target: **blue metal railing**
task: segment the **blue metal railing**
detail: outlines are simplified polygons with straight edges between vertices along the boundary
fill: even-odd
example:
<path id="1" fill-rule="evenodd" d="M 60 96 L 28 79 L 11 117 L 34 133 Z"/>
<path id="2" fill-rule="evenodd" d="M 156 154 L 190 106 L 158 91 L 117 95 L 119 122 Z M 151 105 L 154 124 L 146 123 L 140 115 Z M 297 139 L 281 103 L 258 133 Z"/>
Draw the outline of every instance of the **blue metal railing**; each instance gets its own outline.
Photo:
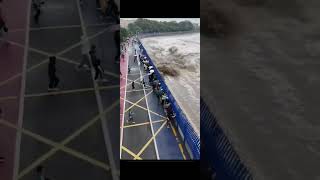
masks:
<path id="1" fill-rule="evenodd" d="M 251 180 L 253 179 L 249 171 L 241 161 L 238 155 L 233 148 L 231 144 L 221 128 L 217 122 L 216 118 L 205 103 L 201 97 L 200 104 L 200 121 L 201 137 L 202 135 L 201 142 L 202 148 L 201 153 L 205 155 L 211 167 L 215 171 L 217 179 L 228 180 Z"/>
<path id="2" fill-rule="evenodd" d="M 140 48 L 144 50 L 143 51 L 144 55 L 146 56 L 150 63 L 154 68 L 155 72 L 154 72 L 157 78 L 161 84 L 161 86 L 163 90 L 166 94 L 167 95 L 172 106 L 172 108 L 176 115 L 176 123 L 181 134 L 185 145 L 190 154 L 192 159 L 196 159 L 194 160 L 200 159 L 200 139 L 199 137 L 188 120 L 180 107 L 171 93 L 164 80 L 158 70 L 149 56 L 146 50 L 143 46 L 139 39 Z"/>

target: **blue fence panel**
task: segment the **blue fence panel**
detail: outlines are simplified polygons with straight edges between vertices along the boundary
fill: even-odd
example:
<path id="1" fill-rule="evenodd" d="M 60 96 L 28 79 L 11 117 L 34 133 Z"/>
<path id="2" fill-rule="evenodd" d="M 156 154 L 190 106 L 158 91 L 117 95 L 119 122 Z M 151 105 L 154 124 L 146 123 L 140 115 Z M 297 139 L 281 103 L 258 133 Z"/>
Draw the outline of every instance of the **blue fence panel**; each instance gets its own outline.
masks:
<path id="1" fill-rule="evenodd" d="M 221 128 L 220 127 L 214 115 L 210 111 L 210 110 L 201 97 L 200 104 L 200 114 L 201 136 L 202 154 L 207 157 L 208 161 L 210 165 L 214 170 L 216 174 L 217 179 L 230 180 L 251 180 L 253 179 L 251 174 L 244 164 L 241 161 L 239 157 Z"/>
<path id="2" fill-rule="evenodd" d="M 166 94 L 167 95 L 172 106 L 172 108 L 176 115 L 176 118 L 177 124 L 181 131 L 183 135 L 184 139 L 184 144 L 188 147 L 191 152 L 190 152 L 193 159 L 200 159 L 200 139 L 199 137 L 188 120 L 173 96 L 170 91 L 165 82 L 163 78 L 151 59 L 148 54 L 146 50 L 143 46 L 139 39 L 140 49 L 143 49 L 143 52 L 145 56 L 146 56 L 150 63 L 154 68 L 155 72 L 154 72 L 157 78 L 161 84 L 161 86 L 163 90 Z"/>

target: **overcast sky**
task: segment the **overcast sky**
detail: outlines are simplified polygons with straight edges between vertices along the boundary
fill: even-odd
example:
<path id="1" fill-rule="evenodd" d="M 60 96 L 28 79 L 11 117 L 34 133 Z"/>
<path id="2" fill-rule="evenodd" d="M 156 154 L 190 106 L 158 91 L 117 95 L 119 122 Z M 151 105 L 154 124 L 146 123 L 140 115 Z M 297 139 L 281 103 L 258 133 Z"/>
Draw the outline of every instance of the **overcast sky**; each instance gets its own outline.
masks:
<path id="1" fill-rule="evenodd" d="M 161 21 L 174 21 L 181 22 L 179 21 L 189 20 L 190 22 L 200 24 L 200 18 L 143 18 L 146 19 Z M 120 18 L 122 19 L 129 20 L 134 20 L 138 18 Z"/>

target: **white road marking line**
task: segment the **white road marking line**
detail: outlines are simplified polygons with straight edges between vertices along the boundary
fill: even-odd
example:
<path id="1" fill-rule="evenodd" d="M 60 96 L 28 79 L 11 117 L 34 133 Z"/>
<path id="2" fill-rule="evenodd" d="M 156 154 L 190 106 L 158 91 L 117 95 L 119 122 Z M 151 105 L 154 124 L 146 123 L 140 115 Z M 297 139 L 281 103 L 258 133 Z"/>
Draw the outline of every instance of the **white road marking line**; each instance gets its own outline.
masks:
<path id="1" fill-rule="evenodd" d="M 115 164 L 114 157 L 112 150 L 112 145 L 108 131 L 107 126 L 106 118 L 104 114 L 100 119 L 101 119 L 102 127 L 104 135 L 104 138 L 106 146 L 109 162 L 111 168 L 111 172 L 113 180 L 119 180 L 119 176 L 117 174 L 117 169 Z M 103 111 L 102 99 L 98 88 L 98 84 L 95 82 L 94 77 L 94 73 L 92 68 L 91 70 L 92 80 L 93 80 L 95 91 L 97 102 L 100 115 Z M 80 0 L 77 0 L 77 5 L 80 18 L 81 25 L 83 34 L 86 38 L 87 36 L 86 30 L 85 28 L 84 21 L 80 5 Z M 91 67 L 92 67 L 92 63 L 91 59 L 89 55 L 86 56 L 88 56 Z"/>
<path id="2" fill-rule="evenodd" d="M 25 86 L 26 82 L 27 64 L 28 55 L 29 39 L 30 20 L 31 8 L 32 1 L 30 0 L 29 1 L 27 13 L 26 20 L 27 18 L 25 37 L 25 45 L 23 62 L 22 73 L 21 83 L 20 98 L 19 105 L 18 124 L 18 128 L 22 128 L 23 123 L 24 105 Z M 13 179 L 16 180 L 18 179 L 19 168 L 20 162 L 20 154 L 21 136 L 21 132 L 17 132 L 16 135 L 15 155 L 14 160 Z"/>
<path id="3" fill-rule="evenodd" d="M 122 115 L 123 113 L 122 119 L 122 123 L 120 129 L 121 127 L 120 142 L 120 160 L 122 156 L 122 147 L 121 149 L 123 142 L 123 129 L 124 125 L 125 113 L 125 105 L 126 103 L 124 99 L 124 101 L 123 110 Z M 125 94 L 124 98 L 125 100 L 126 98 L 127 88 L 127 84 L 128 70 L 129 62 L 129 58 L 128 56 L 124 56 L 128 58 L 126 59 L 125 60 L 127 64 L 126 73 L 125 85 L 126 83 L 125 88 Z M 126 55 L 128 55 L 128 51 L 127 50 Z M 121 92 L 121 87 L 120 90 Z"/>
<path id="4" fill-rule="evenodd" d="M 60 52 L 56 54 L 51 54 L 58 57 L 63 54 L 67 52 L 68 52 L 74 48 L 75 48 L 80 45 L 81 45 L 81 41 L 79 42 L 74 44 L 65 49 Z M 93 35 L 88 37 L 88 40 L 92 39 L 109 30 L 112 30 L 117 29 L 113 26 L 111 26 L 109 27 L 104 29 L 97 33 Z M 17 73 L 11 77 L 1 82 L 0 83 L 0 87 L 17 78 L 21 76 L 21 73 Z M 27 72 L 29 72 L 34 69 L 42 65 L 43 64 L 47 63 L 49 60 L 50 59 L 46 58 L 39 63 L 27 69 Z M 3 39 L 1 38 L 0 38 L 1 41 Z M 15 44 L 17 44 L 16 42 Z"/>
<path id="5" fill-rule="evenodd" d="M 160 159 L 159 156 L 157 145 L 156 137 L 155 137 L 153 125 L 151 118 L 150 112 L 149 109 L 148 100 L 147 98 L 145 89 L 143 88 L 145 99 L 147 107 L 148 113 L 149 118 L 151 126 L 150 125 L 152 132 L 152 134 L 154 138 L 154 144 L 157 158 L 158 161 Z M 140 79 L 142 77 L 144 78 L 145 75 L 142 75 L 141 71 L 141 67 L 139 66 L 140 75 Z M 140 52 L 140 51 L 141 50 L 137 51 Z"/>

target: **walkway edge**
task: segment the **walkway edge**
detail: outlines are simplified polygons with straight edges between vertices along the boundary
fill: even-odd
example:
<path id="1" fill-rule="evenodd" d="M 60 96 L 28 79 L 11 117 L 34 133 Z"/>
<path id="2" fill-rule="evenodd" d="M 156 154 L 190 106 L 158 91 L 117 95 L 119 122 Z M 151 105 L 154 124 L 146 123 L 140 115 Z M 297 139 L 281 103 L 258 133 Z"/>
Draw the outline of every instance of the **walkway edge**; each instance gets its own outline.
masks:
<path id="1" fill-rule="evenodd" d="M 26 18 L 27 18 L 26 29 L 24 54 L 22 71 L 21 86 L 20 96 L 19 103 L 18 125 L 19 128 L 22 128 L 23 123 L 24 105 L 24 101 L 25 89 L 26 81 L 27 65 L 28 55 L 29 45 L 29 41 L 30 21 L 31 17 L 30 19 L 32 1 L 30 0 L 29 0 L 27 9 L 28 7 Z M 14 165 L 13 176 L 13 180 L 18 180 L 19 167 L 20 163 L 20 154 L 21 136 L 21 132 L 19 131 L 20 132 L 16 132 L 16 141 L 15 150 Z"/>

